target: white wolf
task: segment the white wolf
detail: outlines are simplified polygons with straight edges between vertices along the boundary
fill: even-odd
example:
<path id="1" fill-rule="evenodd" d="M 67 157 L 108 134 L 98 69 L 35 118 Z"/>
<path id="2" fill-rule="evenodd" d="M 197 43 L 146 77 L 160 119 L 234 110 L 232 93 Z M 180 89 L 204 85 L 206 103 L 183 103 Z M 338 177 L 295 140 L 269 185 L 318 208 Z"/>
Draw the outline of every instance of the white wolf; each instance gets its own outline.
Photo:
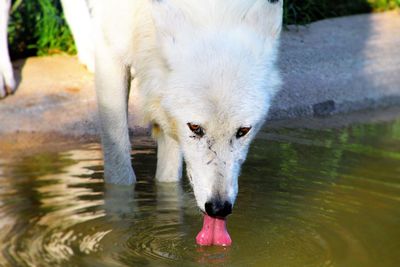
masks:
<path id="1" fill-rule="evenodd" d="M 141 104 L 147 121 L 153 125 L 153 135 L 157 138 L 158 147 L 156 179 L 161 182 L 178 181 L 181 176 L 183 157 L 187 167 L 187 171 L 199 208 L 210 216 L 224 217 L 230 213 L 238 191 L 238 178 L 241 165 L 245 159 L 249 145 L 264 121 L 272 99 L 280 84 L 280 78 L 275 64 L 282 21 L 282 0 L 153 0 L 120 0 L 116 1 L 99 1 L 94 4 L 96 52 L 95 59 L 96 87 L 101 125 L 105 167 L 105 178 L 108 183 L 133 184 L 136 179 L 131 163 L 127 118 L 128 102 L 132 68 L 135 72 Z"/>

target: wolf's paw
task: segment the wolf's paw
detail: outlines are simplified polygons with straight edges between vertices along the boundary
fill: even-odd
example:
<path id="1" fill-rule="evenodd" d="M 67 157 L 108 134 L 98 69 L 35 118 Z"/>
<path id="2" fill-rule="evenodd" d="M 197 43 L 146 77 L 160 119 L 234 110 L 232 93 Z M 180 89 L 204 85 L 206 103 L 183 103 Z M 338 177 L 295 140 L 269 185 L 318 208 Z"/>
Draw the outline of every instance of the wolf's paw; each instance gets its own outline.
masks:
<path id="1" fill-rule="evenodd" d="M 80 62 L 84 65 L 89 72 L 94 73 L 95 71 L 95 62 L 94 55 L 90 54 L 80 55 L 79 58 Z"/>
<path id="2" fill-rule="evenodd" d="M 12 70 L 8 70 L 10 71 L 1 72 L 0 70 L 0 98 L 4 98 L 5 97 L 9 94 L 13 94 L 15 91 L 16 87 L 16 83 L 13 75 Z"/>

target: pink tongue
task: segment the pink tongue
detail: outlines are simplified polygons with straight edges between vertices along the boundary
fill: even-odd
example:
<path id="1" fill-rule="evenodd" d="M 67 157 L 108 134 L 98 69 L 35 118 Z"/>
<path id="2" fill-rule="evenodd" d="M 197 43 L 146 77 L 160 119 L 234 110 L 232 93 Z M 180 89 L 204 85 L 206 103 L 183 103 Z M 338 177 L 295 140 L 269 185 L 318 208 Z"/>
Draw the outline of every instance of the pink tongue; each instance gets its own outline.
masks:
<path id="1" fill-rule="evenodd" d="M 214 218 L 204 214 L 204 220 L 202 229 L 197 236 L 196 239 L 197 244 L 204 246 L 216 245 L 223 246 L 230 246 L 232 242 L 226 227 L 226 220 L 224 219 Z"/>

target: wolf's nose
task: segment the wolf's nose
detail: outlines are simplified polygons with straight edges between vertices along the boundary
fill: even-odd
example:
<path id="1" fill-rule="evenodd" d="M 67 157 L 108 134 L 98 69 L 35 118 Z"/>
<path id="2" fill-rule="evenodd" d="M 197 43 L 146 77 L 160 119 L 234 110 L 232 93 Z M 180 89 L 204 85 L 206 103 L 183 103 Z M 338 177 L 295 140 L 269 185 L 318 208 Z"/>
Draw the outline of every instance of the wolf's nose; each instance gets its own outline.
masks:
<path id="1" fill-rule="evenodd" d="M 228 215 L 232 213 L 232 205 L 230 202 L 226 201 L 225 202 L 219 201 L 210 201 L 205 203 L 205 210 L 208 215 L 212 217 L 225 217 Z"/>

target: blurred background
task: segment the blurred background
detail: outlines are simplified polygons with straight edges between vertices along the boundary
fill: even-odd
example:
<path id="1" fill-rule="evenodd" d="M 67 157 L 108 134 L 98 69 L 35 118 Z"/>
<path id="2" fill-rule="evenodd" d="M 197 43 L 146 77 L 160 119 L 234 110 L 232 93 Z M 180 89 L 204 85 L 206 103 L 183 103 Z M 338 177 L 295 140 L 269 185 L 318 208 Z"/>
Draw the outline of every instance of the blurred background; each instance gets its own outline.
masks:
<path id="1" fill-rule="evenodd" d="M 37 55 L 45 55 L 63 53 L 74 54 L 76 51 L 71 33 L 65 21 L 59 0 L 12 0 L 11 19 L 9 25 L 9 37 L 10 51 L 12 59 L 22 58 Z M 339 0 L 335 1 L 325 0 L 286 0 L 284 3 L 284 21 L 285 25 L 296 24 L 303 25 L 321 19 L 356 14 L 383 11 L 400 7 L 400 0 Z"/>

